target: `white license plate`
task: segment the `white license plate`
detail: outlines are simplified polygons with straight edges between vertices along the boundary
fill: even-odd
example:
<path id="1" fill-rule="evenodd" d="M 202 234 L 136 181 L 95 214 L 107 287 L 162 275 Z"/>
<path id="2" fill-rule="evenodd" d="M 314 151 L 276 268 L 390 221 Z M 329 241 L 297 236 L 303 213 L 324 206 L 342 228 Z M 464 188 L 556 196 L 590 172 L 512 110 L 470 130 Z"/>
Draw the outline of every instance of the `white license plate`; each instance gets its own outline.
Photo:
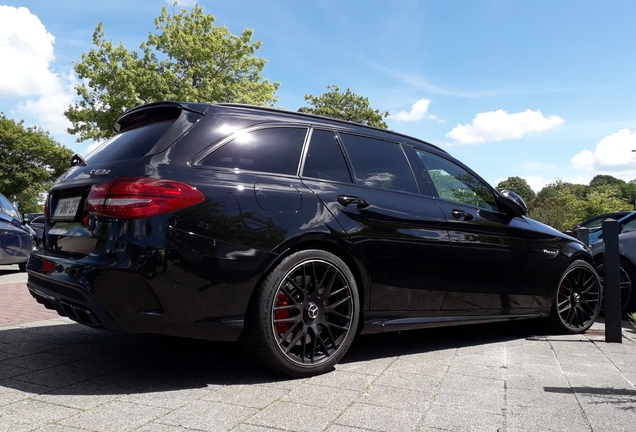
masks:
<path id="1" fill-rule="evenodd" d="M 82 197 L 73 197 L 71 198 L 66 198 L 59 200 L 58 204 L 53 215 L 53 219 L 74 219 L 78 209 Z"/>

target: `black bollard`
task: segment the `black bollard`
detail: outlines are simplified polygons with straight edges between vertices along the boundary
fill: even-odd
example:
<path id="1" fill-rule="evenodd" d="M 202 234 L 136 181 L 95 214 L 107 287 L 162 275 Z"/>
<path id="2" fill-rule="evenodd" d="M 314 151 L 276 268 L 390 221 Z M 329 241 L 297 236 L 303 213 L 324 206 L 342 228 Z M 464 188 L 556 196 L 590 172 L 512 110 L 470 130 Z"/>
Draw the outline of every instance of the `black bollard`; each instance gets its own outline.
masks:
<path id="1" fill-rule="evenodd" d="M 589 229 L 585 227 L 581 227 L 577 229 L 576 234 L 576 238 L 585 244 L 585 246 L 589 246 Z"/>
<path id="2" fill-rule="evenodd" d="M 607 219 L 602 222 L 602 227 L 604 247 L 604 295 L 605 317 L 605 334 L 606 342 L 622 343 L 621 303 L 620 292 L 620 269 L 619 246 L 618 240 L 619 230 L 618 222 L 613 219 Z"/>

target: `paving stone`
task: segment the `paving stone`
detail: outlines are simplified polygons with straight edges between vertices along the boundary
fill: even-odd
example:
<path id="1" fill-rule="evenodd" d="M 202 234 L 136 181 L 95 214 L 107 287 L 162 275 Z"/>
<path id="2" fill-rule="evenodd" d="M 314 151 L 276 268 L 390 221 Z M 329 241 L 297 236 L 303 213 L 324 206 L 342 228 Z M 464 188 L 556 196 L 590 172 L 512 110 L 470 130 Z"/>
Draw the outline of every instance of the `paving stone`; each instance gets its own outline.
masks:
<path id="1" fill-rule="evenodd" d="M 366 429 L 376 431 L 385 431 L 389 432 L 400 431 L 415 431 L 422 417 L 422 413 L 372 405 L 368 405 L 363 403 L 356 403 L 349 408 L 344 414 L 335 421 L 335 424 Z"/>
<path id="2" fill-rule="evenodd" d="M 313 406 L 338 410 L 346 409 L 352 402 L 361 396 L 361 391 L 330 387 L 320 385 L 316 385 L 306 382 L 295 388 L 290 391 L 281 398 L 281 401 L 293 403 L 301 403 Z"/>
<path id="3" fill-rule="evenodd" d="M 495 414 L 489 411 L 481 410 L 476 405 L 473 409 L 465 408 L 459 408 L 452 406 L 438 405 L 434 405 L 426 414 L 421 423 L 421 427 L 437 429 L 448 431 L 497 431 L 504 430 L 505 418 L 503 414 Z"/>
<path id="4" fill-rule="evenodd" d="M 202 396 L 200 400 L 205 400 L 249 407 L 253 408 L 262 409 L 273 403 L 289 393 L 289 390 L 281 389 L 270 387 L 255 385 L 230 385 L 213 392 L 206 391 Z"/>
<path id="5" fill-rule="evenodd" d="M 287 431 L 302 432 L 310 432 L 323 430 L 337 418 L 340 412 L 337 410 L 281 401 L 270 405 L 266 408 L 248 419 L 245 423 L 254 425 L 282 429 Z"/>
<path id="6" fill-rule="evenodd" d="M 14 403 L 0 407 L 0 431 L 13 432 L 33 430 L 52 422 L 58 422 L 76 415 L 81 411 L 61 406 L 28 399 L 18 401 Z"/>
<path id="7" fill-rule="evenodd" d="M 161 418 L 157 423 L 165 424 L 199 430 L 210 431 L 225 431 L 230 430 L 254 415 L 258 410 L 252 408 L 207 401 L 195 401 L 186 406 L 178 409 Z"/>
<path id="8" fill-rule="evenodd" d="M 333 372 L 313 377 L 309 379 L 308 383 L 315 385 L 320 385 L 330 387 L 361 391 L 367 388 L 376 377 L 364 374 L 351 373 L 335 370 Z"/>
<path id="9" fill-rule="evenodd" d="M 430 392 L 391 387 L 387 387 L 379 385 L 375 385 L 366 391 L 359 400 L 359 402 L 369 405 L 392 408 L 400 410 L 405 410 L 423 413 L 427 410 L 434 395 Z"/>
<path id="10" fill-rule="evenodd" d="M 374 385 L 377 385 L 389 387 L 402 388 L 425 392 L 435 392 L 438 388 L 444 377 L 434 376 L 418 375 L 399 372 L 394 372 L 390 370 L 375 380 Z"/>
<path id="11" fill-rule="evenodd" d="M 140 404 L 116 401 L 112 401 L 99 406 L 99 409 L 88 410 L 62 420 L 57 422 L 61 425 L 97 431 L 111 432 L 114 431 L 131 431 L 170 412 L 168 409 Z"/>

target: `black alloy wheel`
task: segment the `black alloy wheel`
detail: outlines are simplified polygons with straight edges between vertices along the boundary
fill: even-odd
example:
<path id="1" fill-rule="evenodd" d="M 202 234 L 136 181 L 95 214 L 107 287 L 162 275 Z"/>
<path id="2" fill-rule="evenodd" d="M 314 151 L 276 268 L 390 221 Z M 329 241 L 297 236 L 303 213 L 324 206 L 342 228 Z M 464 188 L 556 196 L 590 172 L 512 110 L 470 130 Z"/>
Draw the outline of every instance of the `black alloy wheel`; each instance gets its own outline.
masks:
<path id="1" fill-rule="evenodd" d="M 602 299 L 602 286 L 596 270 L 588 263 L 578 259 L 568 267 L 561 278 L 552 308 L 550 319 L 554 328 L 561 333 L 571 334 L 582 333 L 589 329 L 596 319 L 600 311 Z"/>
<path id="2" fill-rule="evenodd" d="M 246 322 L 251 338 L 249 349 L 267 366 L 284 374 L 297 377 L 314 375 L 328 371 L 345 355 L 356 333 L 359 313 L 359 298 L 354 277 L 342 259 L 328 252 L 319 250 L 306 250 L 292 254 L 281 262 L 268 276 L 262 284 L 254 310 L 255 318 Z"/>

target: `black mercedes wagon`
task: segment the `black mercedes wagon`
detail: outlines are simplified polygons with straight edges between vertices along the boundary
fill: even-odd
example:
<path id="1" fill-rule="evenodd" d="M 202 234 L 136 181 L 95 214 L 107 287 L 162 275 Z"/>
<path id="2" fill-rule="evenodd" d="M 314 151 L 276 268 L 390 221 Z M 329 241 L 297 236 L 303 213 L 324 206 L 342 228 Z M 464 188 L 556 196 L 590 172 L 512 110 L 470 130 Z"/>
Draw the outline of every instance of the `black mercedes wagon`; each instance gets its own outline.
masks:
<path id="1" fill-rule="evenodd" d="M 239 341 L 260 361 L 272 369 L 295 377 L 327 372 L 343 357 L 356 334 L 436 326 L 543 317 L 550 320 L 557 331 L 575 333 L 586 331 L 598 316 L 602 289 L 589 252 L 581 242 L 526 217 L 526 203 L 511 191 L 498 192 L 466 166 L 438 147 L 405 135 L 347 122 L 268 108 L 240 105 L 163 102 L 145 105 L 128 111 L 115 123 L 113 136 L 85 158 L 75 155 L 70 169 L 54 183 L 46 202 L 43 245 L 32 253 L 28 265 L 28 288 L 38 302 L 84 325 L 111 330 L 154 333 L 223 341 Z"/>

